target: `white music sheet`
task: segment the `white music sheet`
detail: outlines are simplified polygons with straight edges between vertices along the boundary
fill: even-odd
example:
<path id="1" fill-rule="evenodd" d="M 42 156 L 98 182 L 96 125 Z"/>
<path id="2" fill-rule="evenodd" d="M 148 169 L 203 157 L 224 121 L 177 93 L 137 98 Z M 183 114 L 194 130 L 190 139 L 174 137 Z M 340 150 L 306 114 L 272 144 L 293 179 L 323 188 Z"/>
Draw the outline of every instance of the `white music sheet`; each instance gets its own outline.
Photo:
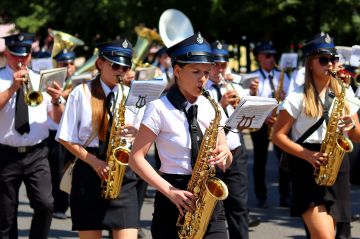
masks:
<path id="1" fill-rule="evenodd" d="M 226 122 L 226 127 L 228 128 L 235 129 L 239 127 L 237 126 L 248 128 L 260 128 L 263 124 L 266 118 L 274 108 L 278 105 L 277 101 L 273 98 L 269 98 L 256 96 L 245 96 L 241 98 L 241 99 L 238 105 L 233 113 Z"/>
<path id="2" fill-rule="evenodd" d="M 126 106 L 135 106 L 136 108 L 140 108 L 144 106 L 149 102 L 153 100 L 158 99 L 165 88 L 167 83 L 160 78 L 155 78 L 157 79 L 149 80 L 135 80 L 131 82 L 130 90 L 127 97 L 126 102 Z"/>

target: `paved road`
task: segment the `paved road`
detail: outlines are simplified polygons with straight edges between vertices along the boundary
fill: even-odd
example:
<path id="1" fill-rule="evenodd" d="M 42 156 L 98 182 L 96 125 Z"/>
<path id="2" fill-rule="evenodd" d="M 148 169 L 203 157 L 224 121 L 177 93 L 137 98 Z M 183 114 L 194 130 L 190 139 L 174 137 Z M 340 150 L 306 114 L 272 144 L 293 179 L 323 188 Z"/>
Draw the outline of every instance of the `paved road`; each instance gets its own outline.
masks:
<path id="1" fill-rule="evenodd" d="M 256 202 L 253 191 L 251 170 L 252 168 L 252 145 L 249 135 L 245 135 L 245 143 L 248 150 L 249 166 L 249 205 L 252 213 L 258 215 L 262 218 L 262 223 L 257 227 L 251 228 L 250 233 L 250 239 L 274 239 L 272 238 L 283 239 L 289 238 L 298 239 L 305 239 L 301 221 L 298 219 L 289 217 L 289 213 L 288 209 L 278 207 L 277 176 L 277 167 L 278 163 L 271 154 L 269 157 L 267 171 L 268 190 L 269 196 L 268 203 L 269 207 L 265 209 L 259 209 L 255 208 Z M 19 228 L 19 234 L 20 238 L 27 238 L 32 212 L 29 205 L 24 187 L 22 187 L 20 194 L 20 203 L 18 216 Z M 49 238 L 53 239 L 56 238 L 68 239 L 77 238 L 77 233 L 71 230 L 71 218 L 64 220 L 53 219 Z M 151 222 L 153 199 L 146 198 L 143 206 L 141 218 L 141 223 L 147 239 L 152 239 L 149 231 Z M 353 211 L 360 213 L 360 186 L 355 186 L 352 191 L 353 205 Z M 352 238 L 356 239 L 360 239 L 360 222 L 352 222 Z M 104 232 L 104 238 L 107 238 L 107 232 Z M 149 192 L 154 192 L 150 188 Z M 69 210 L 67 213 L 70 216 Z"/>

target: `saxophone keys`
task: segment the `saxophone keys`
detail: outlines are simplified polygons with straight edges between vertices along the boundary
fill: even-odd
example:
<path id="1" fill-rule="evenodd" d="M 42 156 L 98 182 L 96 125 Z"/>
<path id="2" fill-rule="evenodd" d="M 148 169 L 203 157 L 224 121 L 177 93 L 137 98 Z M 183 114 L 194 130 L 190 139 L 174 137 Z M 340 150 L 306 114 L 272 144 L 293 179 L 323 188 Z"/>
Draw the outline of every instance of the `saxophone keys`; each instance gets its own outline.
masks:
<path id="1" fill-rule="evenodd" d="M 197 185 L 194 189 L 194 194 L 198 194 L 200 191 L 200 189 Z"/>

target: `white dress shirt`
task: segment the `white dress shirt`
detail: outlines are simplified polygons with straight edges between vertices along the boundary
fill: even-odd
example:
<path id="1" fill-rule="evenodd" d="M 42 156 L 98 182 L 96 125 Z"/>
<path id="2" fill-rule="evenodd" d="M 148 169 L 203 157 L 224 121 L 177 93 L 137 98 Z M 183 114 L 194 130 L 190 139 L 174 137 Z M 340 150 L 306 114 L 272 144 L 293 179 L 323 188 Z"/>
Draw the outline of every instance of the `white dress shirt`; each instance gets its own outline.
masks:
<path id="1" fill-rule="evenodd" d="M 292 139 L 295 141 L 299 138 L 313 125 L 322 117 L 320 116 L 315 118 L 311 118 L 305 115 L 303 102 L 304 96 L 304 90 L 303 86 L 299 87 L 289 94 L 279 107 L 279 110 L 286 110 L 295 120 L 292 128 L 291 135 Z M 310 143 L 321 143 L 325 136 L 327 129 L 326 124 L 325 119 L 320 127 L 303 142 Z M 350 115 L 354 115 L 360 107 L 350 102 L 352 101 L 346 101 L 348 105 L 349 103 Z M 347 89 L 346 94 L 346 99 L 351 99 L 355 96 L 351 89 Z M 330 117 L 333 106 L 335 100 L 334 99 L 329 111 L 329 117 Z M 320 99 L 324 102 L 325 99 Z"/>
<path id="2" fill-rule="evenodd" d="M 233 150 L 240 146 L 241 146 L 240 133 L 235 133 L 231 131 L 229 131 L 227 135 L 226 134 L 228 145 L 231 151 L 232 150 Z M 221 94 L 223 95 L 228 91 L 227 87 L 230 89 L 235 89 L 240 98 L 241 97 L 245 95 L 248 95 L 249 91 L 248 90 L 244 90 L 239 84 L 233 84 L 226 86 L 224 85 L 226 84 L 221 84 L 219 85 Z M 213 81 L 209 80 L 206 83 L 205 87 L 208 92 L 209 92 L 211 97 L 216 101 L 218 101 L 218 95 L 217 91 L 214 87 L 213 84 L 215 84 Z M 233 113 L 235 109 L 229 104 L 226 108 L 227 113 L 229 117 Z"/>
<path id="3" fill-rule="evenodd" d="M 171 104 L 166 96 L 161 97 L 161 98 L 148 103 L 142 120 L 142 124 L 149 128 L 157 136 L 155 140 L 161 162 L 161 166 L 160 171 L 169 174 L 174 174 L 191 175 L 192 171 L 191 162 L 191 141 L 188 122 L 184 112 L 177 109 Z M 197 117 L 199 125 L 203 133 L 204 133 L 210 122 L 215 116 L 215 111 L 207 99 L 202 96 L 200 96 L 194 104 L 198 105 L 198 112 Z M 221 124 L 224 125 L 224 117 L 222 117 Z M 189 103 L 186 108 L 190 107 Z"/>
<path id="4" fill-rule="evenodd" d="M 60 139 L 76 144 L 84 145 L 87 140 L 92 134 L 93 129 L 92 124 L 91 94 L 90 92 L 91 86 L 91 81 L 85 84 L 81 84 L 76 87 L 71 93 L 68 98 L 63 116 L 59 125 L 59 128 L 56 136 L 56 140 Z M 138 127 L 140 123 L 140 119 L 137 119 L 143 115 L 141 113 L 135 114 L 126 108 L 125 115 L 125 123 Z M 115 98 L 117 100 L 115 105 L 118 107 L 122 97 L 122 95 L 118 93 L 118 85 L 111 90 L 106 84 L 100 81 L 105 94 L 108 95 L 111 91 L 114 92 Z M 91 147 L 99 147 L 99 140 L 97 135 L 88 146 Z M 125 95 L 127 95 L 129 88 L 125 86 Z"/>
<path id="5" fill-rule="evenodd" d="M 52 111 L 51 98 L 47 93 L 43 93 L 43 102 L 37 106 L 33 107 L 28 106 L 29 114 L 29 118 L 30 132 L 20 135 L 15 128 L 15 117 L 16 95 L 16 91 L 0 111 L 0 144 L 2 144 L 14 147 L 27 146 L 32 146 L 38 144 L 48 137 L 49 134 L 47 120 L 49 116 L 48 112 Z M 11 87 L 13 81 L 13 70 L 7 65 L 6 67 L 0 70 L 0 93 Z M 34 89 L 37 90 L 39 85 L 40 76 L 29 69 L 29 75 Z"/>

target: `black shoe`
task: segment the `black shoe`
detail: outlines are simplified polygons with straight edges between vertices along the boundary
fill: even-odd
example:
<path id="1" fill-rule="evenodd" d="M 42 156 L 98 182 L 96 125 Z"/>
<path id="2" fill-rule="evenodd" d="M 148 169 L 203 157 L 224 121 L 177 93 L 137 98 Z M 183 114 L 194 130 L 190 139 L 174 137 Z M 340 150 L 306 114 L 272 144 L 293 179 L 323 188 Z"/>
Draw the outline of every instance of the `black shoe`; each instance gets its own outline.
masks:
<path id="1" fill-rule="evenodd" d="M 61 220 L 67 219 L 67 217 L 65 213 L 61 212 L 54 212 L 53 215 L 54 218 L 59 219 L 63 219 Z"/>
<path id="2" fill-rule="evenodd" d="M 261 218 L 257 216 L 252 215 L 248 215 L 248 226 L 250 227 L 254 227 L 258 226 L 261 222 Z"/>
<path id="3" fill-rule="evenodd" d="M 136 238 L 141 239 L 145 239 L 146 238 L 145 234 L 141 228 L 139 228 L 138 233 L 138 237 Z"/>
<path id="4" fill-rule="evenodd" d="M 256 207 L 259 208 L 268 208 L 268 206 L 265 199 L 259 199 Z"/>

